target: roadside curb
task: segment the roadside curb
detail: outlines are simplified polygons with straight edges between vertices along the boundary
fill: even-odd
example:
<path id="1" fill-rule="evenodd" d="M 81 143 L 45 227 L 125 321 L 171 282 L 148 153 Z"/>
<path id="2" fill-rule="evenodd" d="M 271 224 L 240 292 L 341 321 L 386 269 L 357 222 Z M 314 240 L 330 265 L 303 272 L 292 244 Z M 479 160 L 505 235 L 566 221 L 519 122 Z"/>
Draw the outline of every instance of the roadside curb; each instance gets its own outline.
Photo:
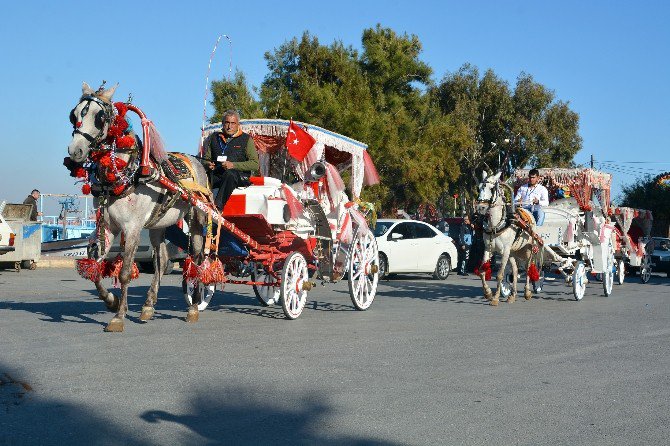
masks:
<path id="1" fill-rule="evenodd" d="M 49 257 L 41 257 L 37 263 L 37 268 L 74 268 L 76 260 L 75 258 L 67 258 Z"/>

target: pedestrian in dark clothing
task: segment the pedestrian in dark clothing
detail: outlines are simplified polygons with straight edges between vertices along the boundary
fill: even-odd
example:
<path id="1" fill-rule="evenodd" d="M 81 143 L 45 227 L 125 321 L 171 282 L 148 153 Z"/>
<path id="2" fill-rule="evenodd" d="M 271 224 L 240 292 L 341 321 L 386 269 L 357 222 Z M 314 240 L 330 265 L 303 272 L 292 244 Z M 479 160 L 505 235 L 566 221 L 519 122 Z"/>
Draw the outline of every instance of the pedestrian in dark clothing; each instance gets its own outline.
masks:
<path id="1" fill-rule="evenodd" d="M 222 120 L 222 132 L 217 132 L 211 135 L 204 143 L 205 150 L 203 164 L 211 175 L 211 188 L 220 188 L 215 199 L 216 206 L 222 209 L 235 188 L 249 185 L 249 176 L 259 171 L 259 161 L 254 142 L 249 134 L 242 132 L 239 126 L 239 114 L 233 110 L 229 110 L 224 113 Z"/>
<path id="2" fill-rule="evenodd" d="M 467 265 L 469 260 L 471 247 L 473 243 L 474 225 L 470 221 L 469 216 L 466 215 L 460 228 L 459 237 L 459 248 L 460 254 L 459 271 L 459 275 L 467 275 Z"/>
<path id="3" fill-rule="evenodd" d="M 42 216 L 42 212 L 37 211 L 38 205 L 37 207 L 37 202 L 40 196 L 40 190 L 34 189 L 31 193 L 23 202 L 23 204 L 31 204 L 32 208 L 30 218 L 31 221 L 37 221 L 37 217 Z"/>

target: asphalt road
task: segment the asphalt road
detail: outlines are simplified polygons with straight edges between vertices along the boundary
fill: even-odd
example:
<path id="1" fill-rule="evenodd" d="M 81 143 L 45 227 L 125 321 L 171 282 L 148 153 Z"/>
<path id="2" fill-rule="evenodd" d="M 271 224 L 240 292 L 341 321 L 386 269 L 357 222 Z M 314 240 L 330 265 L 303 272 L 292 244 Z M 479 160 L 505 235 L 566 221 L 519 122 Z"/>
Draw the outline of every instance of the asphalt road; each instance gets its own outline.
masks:
<path id="1" fill-rule="evenodd" d="M 601 283 L 591 283 L 582 302 L 573 301 L 570 288 L 556 282 L 548 285 L 542 297 L 491 308 L 482 298 L 476 278 L 451 275 L 445 283 L 407 275 L 381 283 L 375 304 L 365 313 L 353 310 L 345 283 L 316 288 L 299 320 L 286 321 L 280 307 L 262 308 L 256 302 L 249 287 L 229 286 L 215 298 L 196 324 L 186 324 L 179 272 L 164 279 L 155 318 L 146 324 L 137 320 L 150 277 L 143 274 L 131 290 L 130 315 L 123 334 L 103 333 L 103 327 L 112 317 L 93 293 L 93 286 L 68 269 L 38 269 L 34 271 L 0 271 L 0 445 L 315 444 L 381 445 L 464 444 L 468 445 L 667 444 L 670 438 L 670 280 L 656 275 L 647 286 L 632 281 L 615 287 L 613 296 L 603 297 Z"/>

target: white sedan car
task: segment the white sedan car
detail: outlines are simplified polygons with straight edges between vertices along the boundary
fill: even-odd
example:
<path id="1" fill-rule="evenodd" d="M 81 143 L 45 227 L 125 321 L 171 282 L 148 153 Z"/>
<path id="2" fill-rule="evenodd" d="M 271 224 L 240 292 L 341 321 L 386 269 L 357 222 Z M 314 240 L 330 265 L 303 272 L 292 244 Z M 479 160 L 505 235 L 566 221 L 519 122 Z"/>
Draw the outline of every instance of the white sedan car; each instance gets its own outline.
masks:
<path id="1" fill-rule="evenodd" d="M 449 276 L 450 271 L 456 267 L 458 259 L 457 248 L 450 237 L 442 233 L 431 225 L 420 221 L 400 219 L 379 219 L 376 224 L 374 232 L 378 245 L 379 255 L 380 277 L 393 273 L 431 273 L 435 279 L 444 280 Z"/>

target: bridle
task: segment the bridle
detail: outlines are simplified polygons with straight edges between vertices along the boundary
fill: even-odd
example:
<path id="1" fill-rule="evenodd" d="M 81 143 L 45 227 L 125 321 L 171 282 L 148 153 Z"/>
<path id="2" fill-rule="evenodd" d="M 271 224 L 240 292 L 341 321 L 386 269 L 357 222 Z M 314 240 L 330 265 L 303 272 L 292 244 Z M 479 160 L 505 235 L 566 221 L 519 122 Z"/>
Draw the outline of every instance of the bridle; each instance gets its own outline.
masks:
<path id="1" fill-rule="evenodd" d="M 106 136 L 105 129 L 105 125 L 110 126 L 114 115 L 114 108 L 112 104 L 106 102 L 95 96 L 88 95 L 83 97 L 77 105 L 70 113 L 70 120 L 73 126 L 72 136 L 78 134 L 84 137 L 90 144 L 91 149 L 98 149 L 98 147 Z M 83 102 L 87 103 L 81 111 L 81 118 L 87 115 L 91 103 L 94 102 L 100 106 L 102 110 L 97 113 L 95 117 L 94 124 L 98 130 L 98 134 L 94 136 L 80 130 L 81 122 L 74 113 L 77 107 Z"/>
<path id="2" fill-rule="evenodd" d="M 505 212 L 501 212 L 500 220 L 495 225 L 491 220 L 491 209 L 502 195 L 500 189 L 500 185 L 499 181 L 496 181 L 495 186 L 492 190 L 490 198 L 486 200 L 478 199 L 477 201 L 477 205 L 485 205 L 487 210 L 483 213 L 479 212 L 477 213 L 484 218 L 482 224 L 485 233 L 495 234 L 504 229 L 507 225 L 507 217 Z M 501 205 L 504 208 L 504 199 Z"/>

